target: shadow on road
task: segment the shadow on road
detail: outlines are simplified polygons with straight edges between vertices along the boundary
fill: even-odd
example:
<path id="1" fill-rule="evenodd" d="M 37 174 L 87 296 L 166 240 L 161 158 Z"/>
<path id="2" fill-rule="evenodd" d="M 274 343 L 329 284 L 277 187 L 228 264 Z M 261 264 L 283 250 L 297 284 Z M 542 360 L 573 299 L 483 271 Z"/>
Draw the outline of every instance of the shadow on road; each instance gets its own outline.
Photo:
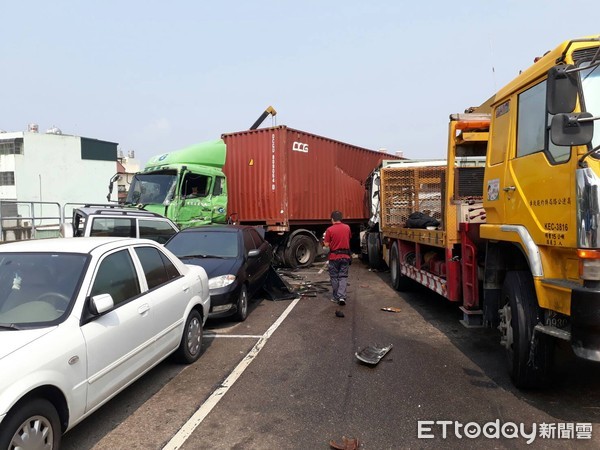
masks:
<path id="1" fill-rule="evenodd" d="M 569 422 L 600 422 L 600 365 L 581 360 L 575 357 L 568 343 L 557 340 L 552 386 L 544 390 L 519 390 L 513 386 L 507 371 L 505 361 L 505 353 L 499 342 L 500 336 L 498 330 L 487 328 L 475 328 L 467 329 L 458 322 L 463 317 L 458 305 L 451 302 L 416 283 L 410 292 L 397 293 L 429 323 L 447 336 L 451 343 L 480 368 L 480 372 L 465 369 L 465 376 L 470 377 L 474 385 L 490 384 L 489 378 L 497 385 L 537 408 L 558 419 Z M 389 272 L 377 272 L 377 276 L 390 285 Z"/>

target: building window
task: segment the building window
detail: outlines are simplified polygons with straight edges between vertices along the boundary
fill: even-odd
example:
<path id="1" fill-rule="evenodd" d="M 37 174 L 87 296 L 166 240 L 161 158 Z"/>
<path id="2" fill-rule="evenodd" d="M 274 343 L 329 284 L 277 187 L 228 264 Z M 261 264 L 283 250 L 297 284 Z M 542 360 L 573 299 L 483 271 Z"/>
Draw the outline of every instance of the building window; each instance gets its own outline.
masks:
<path id="1" fill-rule="evenodd" d="M 23 154 L 23 138 L 17 138 L 15 139 L 8 139 L 0 140 L 0 155 L 19 154 Z"/>
<path id="2" fill-rule="evenodd" d="M 13 186 L 15 185 L 14 172 L 10 171 L 12 172 L 0 172 L 0 186 Z"/>

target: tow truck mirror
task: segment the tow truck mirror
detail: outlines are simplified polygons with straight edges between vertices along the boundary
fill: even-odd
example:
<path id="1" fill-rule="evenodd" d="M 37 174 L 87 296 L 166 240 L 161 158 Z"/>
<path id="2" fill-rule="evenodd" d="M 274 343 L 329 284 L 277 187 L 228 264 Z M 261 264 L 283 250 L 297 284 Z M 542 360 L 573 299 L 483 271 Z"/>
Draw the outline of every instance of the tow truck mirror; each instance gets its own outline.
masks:
<path id="1" fill-rule="evenodd" d="M 573 65 L 556 65 L 548 71 L 548 76 L 546 94 L 547 113 L 554 115 L 564 113 L 570 113 L 574 111 L 577 99 L 578 90 L 577 77 L 576 73 L 568 71 L 575 68 Z"/>
<path id="2" fill-rule="evenodd" d="M 587 112 L 582 113 L 560 114 L 555 115 L 552 119 L 550 133 L 552 143 L 559 146 L 576 146 L 589 144 L 592 140 L 594 131 L 593 115 Z"/>

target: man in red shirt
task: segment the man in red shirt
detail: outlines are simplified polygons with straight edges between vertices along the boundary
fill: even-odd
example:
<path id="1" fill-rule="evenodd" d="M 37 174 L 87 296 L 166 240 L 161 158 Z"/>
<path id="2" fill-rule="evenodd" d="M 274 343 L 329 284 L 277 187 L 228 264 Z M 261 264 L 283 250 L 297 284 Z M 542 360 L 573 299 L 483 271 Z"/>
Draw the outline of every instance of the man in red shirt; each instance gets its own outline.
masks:
<path id="1" fill-rule="evenodd" d="M 331 217 L 332 225 L 326 230 L 324 240 L 324 246 L 330 249 L 328 260 L 328 270 L 332 287 L 333 295 L 332 301 L 336 302 L 340 305 L 346 305 L 346 294 L 348 273 L 351 259 L 350 244 L 351 232 L 349 226 L 341 222 L 343 216 L 341 212 L 336 210 L 331 213 Z"/>

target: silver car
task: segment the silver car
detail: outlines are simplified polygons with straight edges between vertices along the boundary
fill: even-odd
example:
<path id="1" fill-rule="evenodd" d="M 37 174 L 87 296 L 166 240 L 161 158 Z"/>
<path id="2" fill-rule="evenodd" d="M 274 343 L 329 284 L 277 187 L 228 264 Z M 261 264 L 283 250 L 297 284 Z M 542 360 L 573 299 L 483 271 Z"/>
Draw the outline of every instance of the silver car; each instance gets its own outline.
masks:
<path id="1" fill-rule="evenodd" d="M 184 364 L 196 361 L 201 353 L 203 330 L 210 306 L 207 274 L 201 267 L 185 265 L 161 245 L 149 240 L 123 238 L 82 238 L 21 241 L 0 246 L 0 394 L 0 448 L 58 448 L 63 434 L 173 352 Z"/>

